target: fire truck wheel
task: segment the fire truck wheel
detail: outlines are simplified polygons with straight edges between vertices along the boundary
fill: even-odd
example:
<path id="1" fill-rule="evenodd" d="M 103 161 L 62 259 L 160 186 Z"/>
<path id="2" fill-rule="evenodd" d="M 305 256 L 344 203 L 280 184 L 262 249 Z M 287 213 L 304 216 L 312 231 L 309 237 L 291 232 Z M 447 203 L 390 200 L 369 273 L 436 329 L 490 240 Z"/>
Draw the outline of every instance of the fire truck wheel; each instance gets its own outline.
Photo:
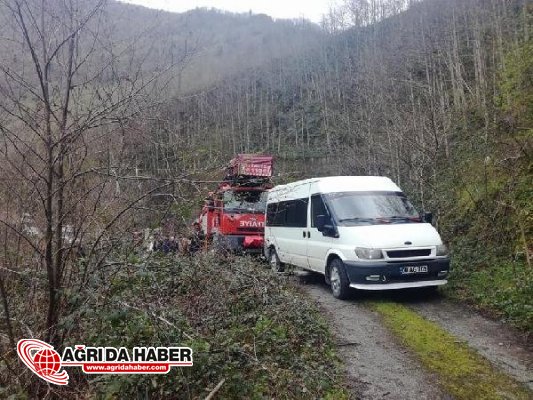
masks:
<path id="1" fill-rule="evenodd" d="M 274 247 L 270 248 L 268 259 L 271 269 L 275 272 L 283 272 L 285 268 L 285 266 L 280 260 Z"/>
<path id="2" fill-rule="evenodd" d="M 228 251 L 227 244 L 227 242 L 224 237 L 216 233 L 213 235 L 212 246 L 216 253 L 222 255 L 226 255 Z"/>

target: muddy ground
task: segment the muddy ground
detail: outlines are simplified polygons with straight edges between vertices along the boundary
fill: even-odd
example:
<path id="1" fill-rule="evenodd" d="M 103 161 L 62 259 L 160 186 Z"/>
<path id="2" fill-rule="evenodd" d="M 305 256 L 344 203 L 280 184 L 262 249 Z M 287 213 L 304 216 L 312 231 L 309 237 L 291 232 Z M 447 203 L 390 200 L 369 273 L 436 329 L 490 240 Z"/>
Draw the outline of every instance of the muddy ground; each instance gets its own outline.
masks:
<path id="1" fill-rule="evenodd" d="M 358 294 L 348 301 L 341 301 L 334 298 L 321 275 L 297 271 L 294 278 L 318 304 L 332 325 L 337 340 L 338 352 L 345 365 L 348 383 L 355 397 L 363 399 L 452 399 L 439 387 L 437 377 L 425 371 L 416 358 L 395 339 L 382 324 L 379 315 L 364 304 L 364 300 L 383 299 L 401 302 L 429 320 L 433 321 L 484 356 L 497 368 L 533 390 L 533 349 L 527 338 L 500 322 L 491 320 L 468 308 L 445 299 L 439 293 L 431 295 L 410 291 L 378 292 Z"/>

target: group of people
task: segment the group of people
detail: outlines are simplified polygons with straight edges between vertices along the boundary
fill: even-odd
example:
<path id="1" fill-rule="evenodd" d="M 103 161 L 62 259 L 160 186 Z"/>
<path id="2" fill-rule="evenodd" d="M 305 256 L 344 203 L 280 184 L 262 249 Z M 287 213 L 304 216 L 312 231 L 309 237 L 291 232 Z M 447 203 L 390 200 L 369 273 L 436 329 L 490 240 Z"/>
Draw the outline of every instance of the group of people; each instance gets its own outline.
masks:
<path id="1" fill-rule="evenodd" d="M 159 232 L 155 232 L 149 248 L 150 251 L 159 252 L 166 254 L 176 253 L 189 254 L 193 254 L 202 250 L 205 246 L 205 236 L 202 231 L 201 226 L 198 222 L 194 222 L 192 226 L 192 232 L 185 238 L 179 239 L 173 236 L 164 236 Z"/>
<path id="2" fill-rule="evenodd" d="M 168 237 L 163 238 L 159 237 L 154 237 L 154 239 L 152 247 L 152 251 L 157 252 L 161 252 L 166 254 L 171 253 L 177 253 L 180 249 L 179 244 L 175 237 L 172 236 Z"/>

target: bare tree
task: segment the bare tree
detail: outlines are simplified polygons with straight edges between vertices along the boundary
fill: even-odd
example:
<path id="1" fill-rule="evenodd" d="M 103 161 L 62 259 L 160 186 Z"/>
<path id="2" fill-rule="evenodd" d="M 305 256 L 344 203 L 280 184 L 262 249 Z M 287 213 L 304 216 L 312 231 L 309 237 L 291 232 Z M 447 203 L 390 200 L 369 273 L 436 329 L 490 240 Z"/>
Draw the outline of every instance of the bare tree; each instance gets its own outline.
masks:
<path id="1" fill-rule="evenodd" d="M 5 234 L 6 249 L 18 242 L 33 256 L 30 260 L 40 267 L 32 267 L 39 277 L 41 267 L 45 271 L 47 292 L 43 339 L 58 344 L 61 339 L 57 329 L 62 309 L 62 293 L 73 272 L 73 260 L 79 256 L 83 243 L 92 243 L 84 251 L 86 257 L 92 257 L 109 229 L 121 216 L 160 184 L 143 185 L 143 193 L 125 192 L 119 183 L 127 167 L 121 164 L 124 140 L 131 131 L 130 120 L 158 104 L 157 94 L 167 85 L 170 74 L 175 66 L 182 64 L 189 54 L 185 54 L 166 65 L 159 65 L 156 71 L 142 71 L 148 55 L 135 48 L 135 41 L 114 43 L 110 23 L 106 21 L 105 0 L 82 1 L 78 0 L 4 0 L 1 4 L 11 36 L 1 41 L 2 54 L 14 54 L 0 61 L 0 138 L 1 142 L 0 161 L 3 171 L 0 192 L 3 200 L 9 201 L 0 215 L 0 223 Z M 4 279 L 5 275 L 3 270 L 0 285 L 10 341 L 14 342 L 12 325 Z M 19 222 L 25 214 L 32 219 L 31 224 Z M 7 267 L 10 261 L 6 255 L 3 265 Z M 86 277 L 89 272 L 84 270 L 82 276 Z"/>

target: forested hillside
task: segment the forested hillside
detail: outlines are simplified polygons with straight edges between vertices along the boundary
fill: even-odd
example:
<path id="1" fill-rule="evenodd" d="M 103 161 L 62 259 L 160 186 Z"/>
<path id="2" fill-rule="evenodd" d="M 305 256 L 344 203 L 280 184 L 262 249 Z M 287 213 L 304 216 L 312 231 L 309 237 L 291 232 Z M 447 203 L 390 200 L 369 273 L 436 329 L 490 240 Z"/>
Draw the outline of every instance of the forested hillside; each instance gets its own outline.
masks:
<path id="1" fill-rule="evenodd" d="M 222 178 L 222 168 L 235 153 L 268 153 L 276 156 L 275 184 L 325 175 L 387 175 L 399 184 L 422 210 L 435 212 L 437 226 L 452 250 L 453 275 L 444 295 L 477 306 L 527 333 L 533 329 L 532 204 L 533 71 L 532 6 L 528 0 L 346 0 L 319 26 L 306 21 L 274 20 L 264 15 L 236 14 L 200 9 L 177 15 L 105 0 L 4 0 L 0 8 L 0 397 L 95 397 L 198 398 L 207 396 L 220 381 L 225 398 L 271 398 L 283 392 L 289 398 L 346 398 L 331 333 L 314 304 L 295 287 L 245 259 L 223 261 L 215 257 L 185 258 L 148 253 L 139 243 L 144 230 L 172 226 L 173 234 L 185 236 L 208 191 Z M 80 343 L 108 345 L 191 345 L 200 364 L 165 380 L 142 376 L 94 377 L 72 372 L 72 387 L 52 390 L 29 371 L 20 373 L 15 341 L 24 337 L 38 337 L 58 347 Z"/>
<path id="2" fill-rule="evenodd" d="M 237 77 L 228 77 L 211 90 L 185 100 L 176 98 L 159 120 L 171 122 L 154 130 L 160 149 L 152 149 L 143 167 L 154 172 L 162 163 L 156 156 L 181 169 L 191 164 L 191 153 L 181 151 L 185 146 L 206 162 L 220 163 L 237 152 L 266 152 L 276 155 L 280 182 L 320 175 L 389 175 L 415 198 L 419 208 L 436 212 L 438 225 L 453 248 L 455 272 L 453 283 L 455 294 L 504 313 L 518 325 L 532 327 L 531 231 L 532 227 L 531 202 L 532 45 L 531 36 L 532 6 L 523 1 L 432 1 L 415 2 L 405 11 L 394 2 L 383 2 L 381 9 L 366 9 L 363 2 L 348 2 L 328 24 L 330 34 L 314 48 L 300 56 L 281 58 Z M 179 147 L 159 145 L 173 140 L 180 140 Z M 339 29 L 348 22 L 349 28 Z"/>
<path id="3" fill-rule="evenodd" d="M 112 2 L 106 9 L 106 24 L 113 27 L 112 35 L 114 40 L 122 42 L 135 38 L 135 48 L 146 55 L 143 61 L 143 71 L 157 70 L 167 63 L 176 63 L 185 57 L 189 62 L 182 67 L 182 73 L 178 74 L 179 82 L 175 81 L 176 89 L 184 93 L 200 89 L 206 89 L 217 84 L 218 80 L 229 75 L 235 75 L 248 68 L 260 66 L 267 62 L 299 53 L 307 49 L 324 35 L 319 27 L 307 21 L 297 20 L 274 20 L 265 14 L 237 14 L 201 8 L 180 14 L 151 10 L 143 7 Z"/>

